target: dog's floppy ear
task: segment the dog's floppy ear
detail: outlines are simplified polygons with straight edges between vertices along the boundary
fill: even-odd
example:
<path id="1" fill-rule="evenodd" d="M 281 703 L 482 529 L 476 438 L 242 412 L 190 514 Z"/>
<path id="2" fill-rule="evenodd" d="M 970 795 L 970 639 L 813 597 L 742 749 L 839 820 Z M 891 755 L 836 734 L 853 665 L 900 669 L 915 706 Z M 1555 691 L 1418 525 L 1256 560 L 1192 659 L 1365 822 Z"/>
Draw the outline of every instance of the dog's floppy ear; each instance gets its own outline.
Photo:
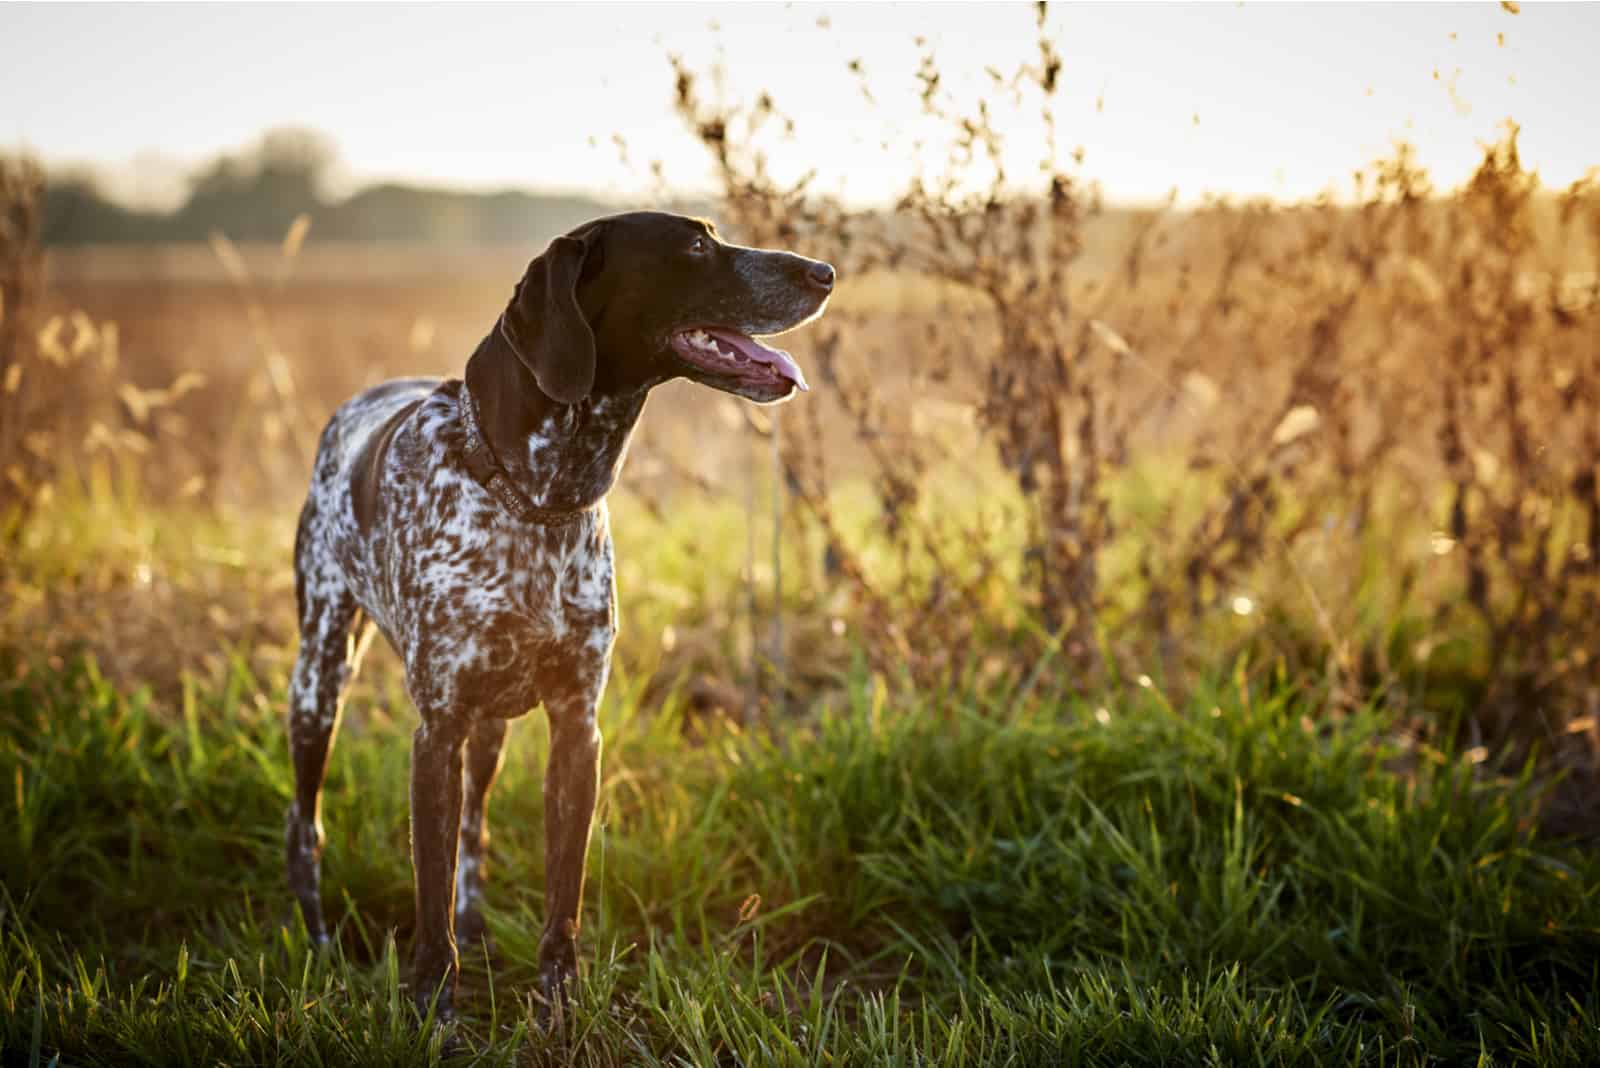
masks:
<path id="1" fill-rule="evenodd" d="M 596 355 L 594 334 L 577 301 L 576 289 L 590 251 L 587 239 L 567 236 L 557 237 L 542 255 L 532 260 L 501 319 L 502 331 L 519 359 L 533 375 L 541 391 L 561 404 L 574 404 L 588 396 L 594 384 Z"/>

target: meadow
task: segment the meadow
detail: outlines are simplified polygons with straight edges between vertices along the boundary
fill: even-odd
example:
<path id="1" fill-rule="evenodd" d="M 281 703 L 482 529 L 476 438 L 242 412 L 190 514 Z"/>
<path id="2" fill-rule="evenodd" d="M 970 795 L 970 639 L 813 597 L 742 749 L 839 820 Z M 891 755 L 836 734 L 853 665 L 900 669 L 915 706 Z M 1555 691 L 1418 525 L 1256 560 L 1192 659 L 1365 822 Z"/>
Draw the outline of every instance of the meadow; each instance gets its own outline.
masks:
<path id="1" fill-rule="evenodd" d="M 0 269 L 0 752 L 0 1061 L 9 1064 L 1430 1064 L 1600 1063 L 1600 862 L 1593 850 L 1600 727 L 1600 185 L 1547 190 L 1523 167 L 1510 129 L 1463 188 L 1436 190 L 1403 148 L 1372 166 L 1345 200 L 1111 209 L 1052 146 L 1036 188 L 984 169 L 987 117 L 929 109 L 971 133 L 943 174 L 924 174 L 892 210 L 854 210 L 763 170 L 774 105 L 707 98 L 683 70 L 678 107 L 719 168 L 719 223 L 743 242 L 794 247 L 840 266 L 835 305 L 791 345 L 817 389 L 785 408 L 756 410 L 679 382 L 652 398 L 613 505 L 623 625 L 602 723 L 607 749 L 584 914 L 585 973 L 577 1004 L 554 1032 L 537 1027 L 533 963 L 542 905 L 542 722 L 520 720 L 492 807 L 488 915 L 494 948 L 465 947 L 461 1022 L 447 1034 L 409 1009 L 408 706 L 393 655 L 376 648 L 354 689 L 329 776 L 324 894 L 338 937 L 327 953 L 309 947 L 283 882 L 284 684 L 295 651 L 289 549 L 316 431 L 340 399 L 394 374 L 457 373 L 535 248 L 322 243 L 308 214 L 272 243 L 40 249 L 37 172 L 7 161 Z M 1013 85 L 1049 103 L 1053 53 Z"/>

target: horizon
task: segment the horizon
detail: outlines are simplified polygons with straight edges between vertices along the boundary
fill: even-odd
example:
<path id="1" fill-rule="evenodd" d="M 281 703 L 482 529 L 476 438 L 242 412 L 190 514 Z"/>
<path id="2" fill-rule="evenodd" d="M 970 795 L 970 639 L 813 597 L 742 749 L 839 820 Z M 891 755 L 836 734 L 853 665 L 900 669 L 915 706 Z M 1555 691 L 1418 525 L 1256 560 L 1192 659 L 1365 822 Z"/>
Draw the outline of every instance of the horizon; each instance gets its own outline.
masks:
<path id="1" fill-rule="evenodd" d="M 166 4 L 89 7 L 23 4 L 0 9 L 0 93 L 26 102 L 0 130 L 0 142 L 35 153 L 54 172 L 90 170 L 108 195 L 135 208 L 174 208 L 192 171 L 220 155 L 240 153 L 269 129 L 299 126 L 324 134 L 339 153 L 328 192 L 336 198 L 384 181 L 473 193 L 524 191 L 627 201 L 656 188 L 650 166 L 659 160 L 667 191 L 694 198 L 712 189 L 707 156 L 672 107 L 671 53 L 705 72 L 721 58 L 733 94 L 749 99 L 765 88 L 797 126 L 793 143 L 772 145 L 773 171 L 789 179 L 815 166 L 819 190 L 862 204 L 887 202 L 909 183 L 918 143 L 937 160 L 938 131 L 917 115 L 916 35 L 926 36 L 955 99 L 972 101 L 985 85 L 985 66 L 1010 69 L 1035 52 L 1032 5 L 908 7 L 883 4 L 837 5 L 239 6 L 199 8 Z M 1083 173 L 1113 203 L 1194 202 L 1211 193 L 1292 201 L 1348 192 L 1351 174 L 1408 141 L 1441 190 L 1464 182 L 1507 119 L 1520 125 L 1522 158 L 1550 186 L 1565 186 L 1588 171 L 1583 149 L 1592 137 L 1579 103 L 1593 92 L 1587 61 L 1600 41 L 1600 7 L 1527 4 L 1515 15 L 1500 5 L 1079 5 L 1052 6 L 1047 24 L 1065 62 L 1057 109 L 1063 145 L 1084 147 Z M 1038 119 L 1011 111 L 1004 125 L 1024 162 Z M 860 58 L 876 105 L 867 107 L 846 64 Z"/>

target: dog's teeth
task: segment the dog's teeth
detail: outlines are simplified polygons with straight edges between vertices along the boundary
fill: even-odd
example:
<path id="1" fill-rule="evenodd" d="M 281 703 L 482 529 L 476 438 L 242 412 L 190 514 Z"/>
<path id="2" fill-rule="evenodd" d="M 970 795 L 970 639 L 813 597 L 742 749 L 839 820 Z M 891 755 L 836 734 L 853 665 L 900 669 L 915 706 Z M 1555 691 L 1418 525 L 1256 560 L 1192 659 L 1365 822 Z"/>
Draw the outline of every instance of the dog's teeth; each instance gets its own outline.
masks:
<path id="1" fill-rule="evenodd" d="M 765 362 L 757 358 L 753 358 L 739 347 L 703 329 L 686 330 L 681 336 L 687 345 L 699 353 L 743 365 Z"/>

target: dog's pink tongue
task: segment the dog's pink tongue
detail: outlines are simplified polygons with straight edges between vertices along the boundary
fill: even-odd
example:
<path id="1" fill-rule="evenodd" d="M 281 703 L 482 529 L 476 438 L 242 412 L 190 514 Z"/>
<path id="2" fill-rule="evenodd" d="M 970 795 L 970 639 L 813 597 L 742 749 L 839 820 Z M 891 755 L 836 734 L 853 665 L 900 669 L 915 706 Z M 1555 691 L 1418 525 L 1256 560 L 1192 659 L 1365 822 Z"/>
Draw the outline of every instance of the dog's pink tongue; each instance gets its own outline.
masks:
<path id="1" fill-rule="evenodd" d="M 767 346 L 753 338 L 737 332 L 718 329 L 708 329 L 708 332 L 750 360 L 771 367 L 802 391 L 809 391 L 809 387 L 799 366 L 787 352 Z"/>

